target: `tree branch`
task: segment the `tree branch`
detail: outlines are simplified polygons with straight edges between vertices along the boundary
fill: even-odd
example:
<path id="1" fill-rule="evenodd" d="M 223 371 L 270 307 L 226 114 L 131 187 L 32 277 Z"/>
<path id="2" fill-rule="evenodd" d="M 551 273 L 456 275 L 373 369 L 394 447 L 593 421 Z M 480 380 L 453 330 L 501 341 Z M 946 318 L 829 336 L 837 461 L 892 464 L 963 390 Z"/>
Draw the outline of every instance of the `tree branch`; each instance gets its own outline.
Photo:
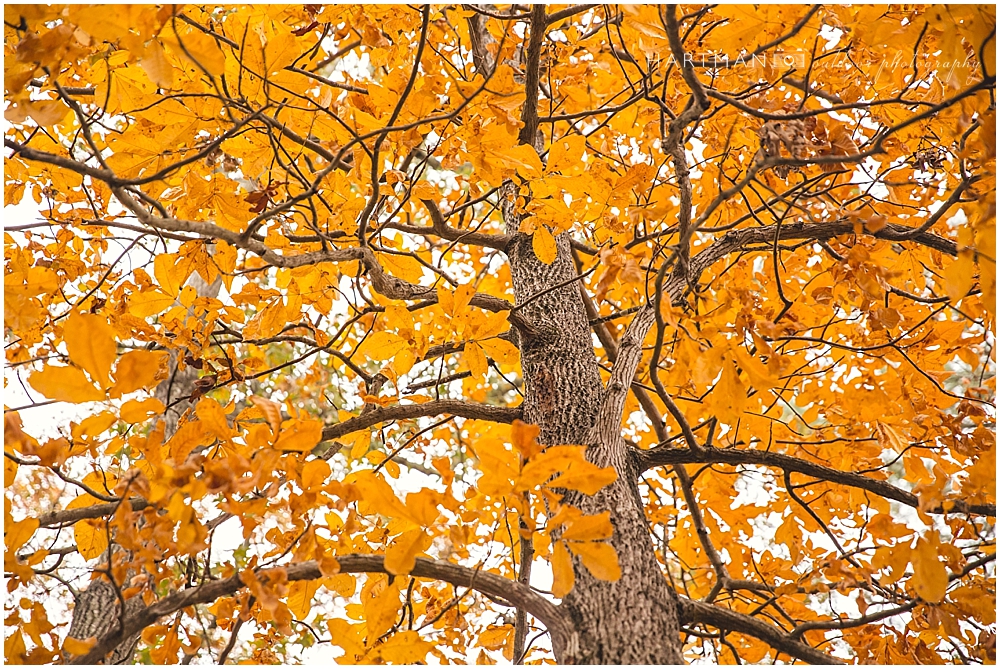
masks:
<path id="1" fill-rule="evenodd" d="M 697 452 L 686 449 L 660 447 L 645 451 L 639 451 L 640 473 L 656 466 L 687 464 L 706 464 L 713 463 L 733 465 L 759 465 L 812 476 L 820 480 L 865 490 L 914 508 L 919 508 L 919 497 L 892 484 L 851 472 L 847 472 L 779 453 L 735 448 L 719 449 L 709 449 Z M 996 517 L 996 504 L 970 504 L 961 500 L 953 500 L 953 507 L 947 510 L 940 508 L 925 510 L 932 513 L 970 513 Z"/>
<path id="2" fill-rule="evenodd" d="M 527 48 L 525 68 L 525 92 L 526 96 L 521 118 L 523 125 L 519 134 L 519 143 L 539 148 L 536 144 L 536 138 L 539 123 L 538 108 L 539 72 L 542 40 L 545 32 L 546 21 L 545 4 L 537 4 L 532 6 L 530 21 L 530 33 Z"/>
<path id="3" fill-rule="evenodd" d="M 766 643 L 779 652 L 809 663 L 826 665 L 845 663 L 785 634 L 779 629 L 746 615 L 715 605 L 692 600 L 681 599 L 680 616 L 683 622 L 700 623 L 754 637 Z"/>
<path id="4" fill-rule="evenodd" d="M 571 624 L 553 603 L 524 585 L 490 572 L 485 572 L 440 560 L 417 558 L 411 576 L 445 581 L 461 587 L 469 587 L 488 596 L 499 597 L 529 612 L 545 624 L 552 636 L 569 641 L 575 634 Z M 82 665 L 99 663 L 124 638 L 137 634 L 161 618 L 188 607 L 211 602 L 233 594 L 245 587 L 238 574 L 228 578 L 214 581 L 169 595 L 127 618 L 124 628 L 102 638 L 86 654 L 74 659 L 71 664 Z M 384 565 L 384 557 L 380 555 L 355 555 L 337 556 L 341 573 L 388 573 Z M 309 561 L 285 566 L 288 582 L 319 579 L 323 576 L 317 562 Z"/>
<path id="5" fill-rule="evenodd" d="M 338 438 L 347 434 L 387 421 L 400 420 L 449 414 L 462 418 L 484 420 L 508 424 L 521 417 L 522 409 L 470 403 L 456 400 L 440 400 L 419 404 L 397 405 L 377 408 L 367 413 L 347 420 L 341 423 L 324 428 L 322 435 L 324 441 Z"/>
<path id="6" fill-rule="evenodd" d="M 620 437 L 622 416 L 629 389 L 632 383 L 637 368 L 642 358 L 642 343 L 655 319 L 654 309 L 646 304 L 633 319 L 617 347 L 616 356 L 610 376 L 593 429 L 593 435 L 595 443 L 609 444 L 614 442 Z"/>

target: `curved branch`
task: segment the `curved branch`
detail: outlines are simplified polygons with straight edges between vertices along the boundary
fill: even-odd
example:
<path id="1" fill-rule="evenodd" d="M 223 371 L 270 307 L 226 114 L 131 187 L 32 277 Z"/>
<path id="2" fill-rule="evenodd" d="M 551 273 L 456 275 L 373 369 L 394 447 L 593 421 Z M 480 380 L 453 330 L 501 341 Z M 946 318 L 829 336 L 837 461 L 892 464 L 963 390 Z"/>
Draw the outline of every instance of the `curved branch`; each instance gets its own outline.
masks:
<path id="1" fill-rule="evenodd" d="M 775 239 L 776 225 L 731 230 L 698 254 L 691 261 L 692 281 L 696 280 L 699 274 L 716 262 L 729 254 L 743 250 L 750 244 L 764 244 L 773 245 Z M 958 247 L 955 242 L 930 232 L 895 224 L 889 224 L 875 233 L 863 232 L 876 238 L 891 241 L 908 241 L 918 243 L 953 257 L 957 257 Z M 847 234 L 855 234 L 855 225 L 846 219 L 815 224 L 795 223 L 784 223 L 780 227 L 778 240 L 795 239 L 812 239 L 820 241 Z"/>
<path id="2" fill-rule="evenodd" d="M 552 636 L 568 640 L 574 635 L 571 623 L 565 618 L 556 605 L 533 591 L 527 586 L 498 575 L 439 560 L 417 558 L 415 566 L 410 575 L 415 577 L 442 580 L 460 587 L 468 587 L 489 596 L 501 598 L 527 611 L 545 624 Z M 181 591 L 167 596 L 126 619 L 124 628 L 99 639 L 89 652 L 73 660 L 72 664 L 97 664 L 123 639 L 138 633 L 161 618 L 193 605 L 207 603 L 235 593 L 245 587 L 238 574 L 228 578 L 209 582 L 197 587 Z M 389 573 L 384 567 L 384 557 L 379 555 L 348 555 L 337 557 L 341 573 Z M 318 562 L 309 561 L 285 566 L 288 581 L 312 580 L 322 578 Z"/>
<path id="3" fill-rule="evenodd" d="M 512 408 L 470 403 L 457 400 L 440 400 L 420 404 L 398 405 L 377 408 L 369 412 L 347 420 L 341 423 L 323 428 L 322 440 L 330 440 L 387 421 L 408 419 L 446 414 L 469 419 L 485 420 L 509 424 L 522 416 L 521 408 Z"/>
<path id="4" fill-rule="evenodd" d="M 918 496 L 891 484 L 851 472 L 847 472 L 779 453 L 734 448 L 720 449 L 705 449 L 699 453 L 684 449 L 659 447 L 646 451 L 638 451 L 639 473 L 656 466 L 699 463 L 704 464 L 715 463 L 733 465 L 760 465 L 808 475 L 828 482 L 862 489 L 914 508 L 919 508 Z M 970 504 L 961 500 L 953 500 L 951 509 L 936 508 L 924 510 L 931 513 L 970 513 L 996 517 L 996 504 Z"/>
<path id="5" fill-rule="evenodd" d="M 92 505 L 84 507 L 62 510 L 48 513 L 38 517 L 40 528 L 64 526 L 71 525 L 81 520 L 103 517 L 113 514 L 120 506 L 121 502 L 112 502 Z M 151 502 L 139 497 L 133 497 L 130 502 L 133 511 L 140 511 L 150 506 Z"/>
<path id="6" fill-rule="evenodd" d="M 779 652 L 809 663 L 826 665 L 846 663 L 787 635 L 777 628 L 746 615 L 719 606 L 697 601 L 682 599 L 680 609 L 682 622 L 696 622 L 754 637 L 766 643 Z"/>

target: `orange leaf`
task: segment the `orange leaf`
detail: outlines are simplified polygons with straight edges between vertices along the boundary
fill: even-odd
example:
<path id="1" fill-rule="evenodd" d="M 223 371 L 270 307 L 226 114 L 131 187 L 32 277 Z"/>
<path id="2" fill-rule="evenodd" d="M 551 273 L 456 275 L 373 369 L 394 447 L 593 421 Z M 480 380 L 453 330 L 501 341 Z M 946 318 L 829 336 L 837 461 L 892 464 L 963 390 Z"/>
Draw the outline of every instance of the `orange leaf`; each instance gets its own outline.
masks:
<path id="1" fill-rule="evenodd" d="M 73 367 L 47 366 L 40 371 L 33 373 L 28 380 L 29 385 L 42 394 L 50 399 L 75 403 L 104 400 L 106 394 L 94 386 L 80 369 Z"/>
<path id="2" fill-rule="evenodd" d="M 154 289 L 150 289 L 139 293 L 133 293 L 129 299 L 129 312 L 134 316 L 141 318 L 146 318 L 160 313 L 172 306 L 175 302 L 176 298 Z"/>
<path id="3" fill-rule="evenodd" d="M 34 518 L 29 518 L 16 522 L 6 522 L 4 530 L 4 545 L 7 552 L 15 552 L 29 540 L 39 526 L 39 521 Z"/>
<path id="4" fill-rule="evenodd" d="M 103 388 L 108 388 L 110 371 L 117 355 L 117 349 L 114 332 L 103 317 L 91 314 L 72 313 L 68 319 L 64 328 L 67 351 L 72 362 L 81 367 Z"/>
<path id="5" fill-rule="evenodd" d="M 431 543 L 431 537 L 422 529 L 415 529 L 406 532 L 395 538 L 386 550 L 384 563 L 387 571 L 397 575 L 407 574 L 413 570 L 417 556 L 425 550 Z"/>
<path id="6" fill-rule="evenodd" d="M 597 540 L 610 538 L 613 533 L 613 526 L 610 521 L 610 510 L 600 514 L 580 516 L 572 520 L 568 527 L 561 533 L 561 538 L 565 540 Z"/>
<path id="7" fill-rule="evenodd" d="M 275 449 L 284 451 L 307 452 L 311 450 L 320 442 L 322 433 L 322 423 L 317 420 L 292 420 L 283 426 L 282 432 L 274 445 Z"/>
<path id="8" fill-rule="evenodd" d="M 464 347 L 464 358 L 474 379 L 482 380 L 485 376 L 488 370 L 488 364 L 482 348 L 476 342 L 467 342 Z"/>
<path id="9" fill-rule="evenodd" d="M 572 590 L 575 580 L 572 563 L 570 556 L 563 541 L 558 541 L 553 543 L 551 561 L 553 575 L 552 594 L 560 598 L 564 597 Z"/>
<path id="10" fill-rule="evenodd" d="M 569 547 L 572 552 L 581 558 L 582 562 L 594 577 L 606 581 L 617 581 L 621 576 L 621 570 L 615 549 L 606 542 L 595 541 L 593 542 L 568 542 Z"/>
<path id="11" fill-rule="evenodd" d="M 126 353 L 120 358 L 115 369 L 115 382 L 110 391 L 112 397 L 119 397 L 141 389 L 147 388 L 155 384 L 162 364 L 166 359 L 168 354 L 161 351 L 152 351 L 134 350 Z"/>
<path id="12" fill-rule="evenodd" d="M 162 413 L 166 408 L 161 401 L 155 398 L 148 398 L 142 401 L 136 400 L 130 400 L 123 405 L 120 412 L 120 417 L 122 421 L 129 423 L 139 423 L 144 421 L 151 416 Z"/>
<path id="13" fill-rule="evenodd" d="M 256 396 L 252 396 L 248 399 L 256 408 L 260 410 L 271 429 L 272 439 L 276 438 L 280 431 L 282 420 L 280 406 L 278 403 Z"/>
<path id="14" fill-rule="evenodd" d="M 84 640 L 79 640 L 72 637 L 66 637 L 63 643 L 62 650 L 66 653 L 70 655 L 78 656 L 86 654 L 97 642 L 96 637 L 90 637 Z"/>
<path id="15" fill-rule="evenodd" d="M 311 609 L 311 604 L 314 596 L 320 584 L 320 580 L 301 580 L 290 583 L 287 598 L 287 606 L 296 619 L 303 620 L 307 617 Z"/>
<path id="16" fill-rule="evenodd" d="M 919 596 L 927 602 L 936 603 L 944 599 L 948 584 L 948 573 L 946 567 L 939 559 L 936 545 L 925 538 L 917 540 L 917 544 L 910 557 L 914 570 L 914 574 L 910 582 Z"/>
<path id="17" fill-rule="evenodd" d="M 542 262 L 546 264 L 552 264 L 556 259 L 558 252 L 556 241 L 545 225 L 538 225 L 535 230 L 532 236 L 532 248 L 537 258 Z"/>

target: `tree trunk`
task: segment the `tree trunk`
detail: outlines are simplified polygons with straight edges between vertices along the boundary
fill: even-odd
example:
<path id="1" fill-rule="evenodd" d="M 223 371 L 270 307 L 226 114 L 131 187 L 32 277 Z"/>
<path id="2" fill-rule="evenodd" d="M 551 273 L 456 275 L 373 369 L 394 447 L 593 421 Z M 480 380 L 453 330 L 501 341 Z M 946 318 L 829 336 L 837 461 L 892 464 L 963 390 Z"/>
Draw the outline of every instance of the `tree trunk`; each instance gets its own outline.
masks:
<path id="1" fill-rule="evenodd" d="M 619 479 L 593 496 L 568 491 L 564 501 L 589 515 L 610 511 L 615 531 L 610 541 L 617 553 L 623 576 L 616 583 L 595 579 L 574 555 L 575 586 L 561 604 L 577 631 L 576 639 L 555 642 L 556 661 L 562 664 L 682 664 L 676 598 L 656 559 L 636 483 L 637 470 L 620 435 L 621 411 L 594 428 L 604 395 L 587 315 L 577 282 L 568 233 L 557 235 L 558 258 L 550 265 L 542 263 L 533 253 L 531 237 L 519 232 L 520 218 L 508 196 L 504 212 L 508 235 L 513 236 L 507 250 L 517 305 L 526 305 L 516 310 L 523 375 L 526 387 L 524 406 L 525 421 L 540 426 L 539 444 L 587 444 L 587 458 L 600 466 L 614 466 Z"/>

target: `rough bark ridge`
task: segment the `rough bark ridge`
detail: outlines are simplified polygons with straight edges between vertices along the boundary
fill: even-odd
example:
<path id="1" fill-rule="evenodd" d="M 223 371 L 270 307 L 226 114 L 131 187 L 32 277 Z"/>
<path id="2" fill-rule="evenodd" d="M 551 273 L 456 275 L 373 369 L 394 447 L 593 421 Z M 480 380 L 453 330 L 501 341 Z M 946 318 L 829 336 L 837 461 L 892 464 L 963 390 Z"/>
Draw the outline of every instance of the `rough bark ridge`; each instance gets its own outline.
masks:
<path id="1" fill-rule="evenodd" d="M 564 501 L 589 515 L 610 511 L 615 530 L 611 542 L 617 553 L 623 576 L 614 584 L 593 578 L 578 559 L 574 558 L 575 586 L 559 607 L 571 620 L 577 636 L 563 643 L 557 638 L 554 649 L 559 663 L 604 664 L 681 664 L 677 601 L 656 559 L 635 481 L 637 472 L 620 435 L 621 404 L 631 379 L 622 384 L 614 377 L 606 392 L 602 386 L 586 311 L 577 283 L 568 234 L 557 235 L 558 258 L 550 265 L 543 264 L 533 253 L 530 236 L 519 232 L 520 218 L 508 194 L 503 214 L 511 242 L 507 249 L 517 306 L 523 322 L 519 328 L 522 368 L 527 390 L 524 403 L 525 421 L 540 425 L 540 444 L 587 444 L 589 459 L 601 466 L 615 466 L 619 479 L 592 497 L 570 491 Z M 639 328 L 648 327 L 650 318 L 636 320 Z"/>

